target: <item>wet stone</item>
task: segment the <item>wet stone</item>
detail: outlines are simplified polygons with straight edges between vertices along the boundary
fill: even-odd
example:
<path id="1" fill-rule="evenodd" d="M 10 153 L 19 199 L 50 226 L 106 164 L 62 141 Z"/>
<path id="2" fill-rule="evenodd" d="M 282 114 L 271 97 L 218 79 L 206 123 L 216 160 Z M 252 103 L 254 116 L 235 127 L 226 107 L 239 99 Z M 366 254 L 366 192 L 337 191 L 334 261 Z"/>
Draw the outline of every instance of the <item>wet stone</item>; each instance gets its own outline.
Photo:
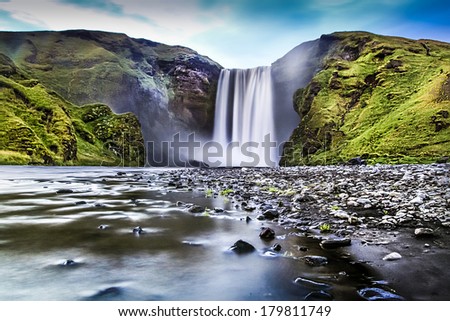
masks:
<path id="1" fill-rule="evenodd" d="M 189 212 L 192 213 L 201 213 L 205 211 L 205 208 L 201 206 L 197 205 L 193 204 L 195 205 L 191 205 L 188 209 Z"/>
<path id="2" fill-rule="evenodd" d="M 282 247 L 279 243 L 275 243 L 272 247 L 271 249 L 276 252 L 277 252 L 281 251 Z"/>
<path id="3" fill-rule="evenodd" d="M 371 288 L 365 288 L 358 290 L 358 294 L 363 298 L 369 301 L 396 301 L 405 300 L 404 298 L 392 292 L 379 288 L 373 287 L 369 287 Z"/>
<path id="4" fill-rule="evenodd" d="M 103 224 L 101 225 L 100 226 L 99 224 L 98 229 L 103 230 L 110 228 L 109 227 L 109 225 Z"/>
<path id="5" fill-rule="evenodd" d="M 303 257 L 304 261 L 307 265 L 314 266 L 322 266 L 328 264 L 328 260 L 326 257 L 320 256 L 315 256 L 311 255 L 309 256 L 305 256 Z"/>
<path id="6" fill-rule="evenodd" d="M 97 300 L 101 301 L 110 300 L 116 298 L 122 294 L 123 292 L 122 288 L 116 287 L 110 287 L 99 291 L 87 299 L 95 301 Z"/>
<path id="7" fill-rule="evenodd" d="M 330 285 L 326 283 L 320 282 L 306 278 L 300 277 L 299 277 L 295 279 L 294 283 L 295 283 L 303 287 L 313 290 L 323 290 L 331 288 L 331 286 Z"/>
<path id="8" fill-rule="evenodd" d="M 64 261 L 60 264 L 62 266 L 73 267 L 78 265 L 78 263 L 71 259 L 68 259 Z"/>
<path id="9" fill-rule="evenodd" d="M 230 250 L 238 254 L 243 254 L 250 253 L 256 250 L 254 246 L 247 242 L 242 240 L 239 240 L 233 244 L 230 248 Z"/>
<path id="10" fill-rule="evenodd" d="M 139 235 L 143 233 L 143 229 L 139 226 L 138 226 L 134 228 L 133 227 L 132 233 L 133 231 L 133 234 Z"/>
<path id="11" fill-rule="evenodd" d="M 260 238 L 266 240 L 271 240 L 275 238 L 275 231 L 273 229 L 269 228 L 263 228 L 260 234 L 259 235 Z"/>
<path id="12" fill-rule="evenodd" d="M 333 249 L 341 247 L 350 246 L 351 244 L 351 239 L 347 238 L 333 238 L 331 239 L 323 240 L 320 244 L 321 247 L 325 249 Z"/>
<path id="13" fill-rule="evenodd" d="M 55 192 L 58 194 L 67 194 L 75 192 L 71 189 L 60 189 Z"/>
<path id="14" fill-rule="evenodd" d="M 401 259 L 402 257 L 399 253 L 395 252 L 393 252 L 383 257 L 383 260 L 386 261 L 392 261 Z"/>
<path id="15" fill-rule="evenodd" d="M 270 210 L 266 210 L 263 214 L 264 218 L 270 220 L 274 219 L 279 217 L 279 215 L 278 211 L 277 211 L 273 209 L 268 209 Z"/>
<path id="16" fill-rule="evenodd" d="M 415 236 L 420 238 L 421 237 L 431 237 L 435 235 L 434 230 L 430 228 L 416 228 L 414 232 L 414 234 Z"/>

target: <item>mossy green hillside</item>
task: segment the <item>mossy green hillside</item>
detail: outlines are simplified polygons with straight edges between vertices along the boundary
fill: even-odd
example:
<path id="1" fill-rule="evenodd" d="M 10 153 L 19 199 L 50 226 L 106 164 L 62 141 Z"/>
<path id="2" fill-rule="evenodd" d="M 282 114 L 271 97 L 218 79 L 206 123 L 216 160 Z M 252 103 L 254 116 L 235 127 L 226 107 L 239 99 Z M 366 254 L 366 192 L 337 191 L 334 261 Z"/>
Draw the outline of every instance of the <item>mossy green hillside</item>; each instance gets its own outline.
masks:
<path id="1" fill-rule="evenodd" d="M 221 67 L 210 59 L 188 48 L 177 46 L 170 46 L 148 40 L 131 38 L 124 34 L 84 30 L 70 30 L 58 32 L 43 31 L 39 32 L 0 32 L 0 52 L 11 59 L 19 67 L 27 72 L 28 78 L 39 79 L 46 88 L 52 89 L 71 102 L 81 105 L 99 102 L 106 104 L 118 113 L 133 112 L 140 120 L 146 141 L 162 140 L 185 128 L 206 131 L 211 130 L 213 121 L 214 105 L 217 82 Z"/>
<path id="2" fill-rule="evenodd" d="M 49 91 L 36 80 L 25 79 L 23 72 L 19 72 L 17 67 L 3 62 L 1 65 L 2 75 L 0 75 L 0 121 L 2 125 L 0 129 L 0 164 L 77 165 L 144 165 L 144 146 L 139 124 L 135 116 L 131 114 L 115 115 L 107 106 L 99 104 L 80 107 L 74 105 L 65 100 L 53 91 Z"/>
<path id="3" fill-rule="evenodd" d="M 304 164 L 323 164 L 338 163 L 361 155 L 371 163 L 391 163 L 430 162 L 450 153 L 450 44 L 427 40 L 416 41 L 402 38 L 380 36 L 361 32 L 359 33 L 337 33 L 321 37 L 330 44 L 322 61 L 322 68 L 313 78 L 307 87 L 299 89 L 295 94 L 294 101 L 297 110 L 302 119 L 286 146 L 281 164 L 291 165 Z"/>

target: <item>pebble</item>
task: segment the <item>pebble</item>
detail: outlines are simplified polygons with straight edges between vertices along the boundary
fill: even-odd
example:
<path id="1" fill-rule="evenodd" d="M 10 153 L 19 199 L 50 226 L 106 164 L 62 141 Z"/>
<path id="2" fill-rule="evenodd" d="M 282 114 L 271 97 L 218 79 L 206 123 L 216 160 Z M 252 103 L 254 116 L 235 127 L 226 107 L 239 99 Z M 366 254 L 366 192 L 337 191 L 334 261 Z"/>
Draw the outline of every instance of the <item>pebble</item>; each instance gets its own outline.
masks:
<path id="1" fill-rule="evenodd" d="M 230 248 L 230 250 L 238 254 L 243 254 L 250 253 L 256 250 L 254 246 L 247 242 L 242 240 L 237 240 Z"/>
<path id="2" fill-rule="evenodd" d="M 320 246 L 325 249 L 333 249 L 341 247 L 350 246 L 351 244 L 351 239 L 347 238 L 329 238 L 331 239 L 327 239 L 320 242 Z"/>
<path id="3" fill-rule="evenodd" d="M 341 235 L 347 237 L 364 231 L 391 230 L 421 226 L 435 230 L 439 227 L 450 227 L 450 214 L 448 210 L 450 203 L 450 194 L 447 187 L 450 168 L 449 164 L 433 164 L 429 165 L 385 165 L 353 167 L 345 166 L 295 167 L 265 168 L 232 168 L 215 171 L 203 169 L 186 169 L 166 174 L 168 182 L 173 181 L 197 190 L 212 190 L 214 195 L 225 189 L 231 189 L 235 192 L 229 198 L 233 205 L 239 204 L 242 210 L 254 209 L 251 217 L 261 221 L 266 220 L 276 220 L 285 227 L 297 228 L 300 233 L 313 233 L 310 227 L 318 226 L 318 222 L 331 222 L 332 232 L 340 231 Z M 374 239 L 374 244 L 378 244 L 381 234 L 364 239 Z M 266 192 L 270 187 L 274 188 L 274 192 Z M 421 232 L 419 237 L 429 234 Z M 197 208 L 201 213 L 204 208 Z"/>
<path id="4" fill-rule="evenodd" d="M 301 277 L 299 277 L 295 279 L 294 283 L 295 283 L 302 286 L 312 290 L 319 290 L 328 289 L 332 287 L 329 284 L 320 282 L 313 280 Z"/>
<path id="5" fill-rule="evenodd" d="M 273 229 L 266 227 L 267 228 L 263 228 L 259 235 L 260 238 L 264 240 L 271 240 L 275 238 L 275 231 Z"/>
<path id="6" fill-rule="evenodd" d="M 401 259 L 402 257 L 399 253 L 395 252 L 393 252 L 383 257 L 383 260 L 386 261 L 392 261 Z"/>
<path id="7" fill-rule="evenodd" d="M 430 237 L 434 236 L 434 230 L 430 228 L 416 228 L 414 232 L 414 235 L 417 237 Z"/>
<path id="8" fill-rule="evenodd" d="M 398 301 L 405 300 L 404 298 L 392 292 L 379 288 L 373 287 L 369 287 L 371 288 L 365 288 L 358 290 L 358 294 L 363 298 L 369 301 Z"/>
<path id="9" fill-rule="evenodd" d="M 314 266 L 320 266 L 328 264 L 328 260 L 326 257 L 322 256 L 315 256 L 311 255 L 309 256 L 305 256 L 303 257 L 304 261 L 307 265 Z"/>

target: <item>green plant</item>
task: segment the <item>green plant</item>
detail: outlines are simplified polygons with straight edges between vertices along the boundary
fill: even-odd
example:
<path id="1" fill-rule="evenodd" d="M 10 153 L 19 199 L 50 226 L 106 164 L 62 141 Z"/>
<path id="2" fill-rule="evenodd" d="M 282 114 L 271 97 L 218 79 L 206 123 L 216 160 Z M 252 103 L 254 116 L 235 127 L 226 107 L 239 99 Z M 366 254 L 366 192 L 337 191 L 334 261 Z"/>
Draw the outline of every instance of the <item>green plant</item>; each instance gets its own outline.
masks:
<path id="1" fill-rule="evenodd" d="M 232 193 L 234 193 L 234 190 L 232 189 L 224 189 L 226 190 L 222 190 L 220 193 L 221 196 L 225 196 L 225 197 Z"/>
<path id="2" fill-rule="evenodd" d="M 211 189 L 207 189 L 205 192 L 205 197 L 210 198 L 213 196 L 214 191 Z"/>
<path id="3" fill-rule="evenodd" d="M 332 205 L 334 206 L 331 206 L 331 210 L 336 211 L 340 209 L 340 207 L 336 205 Z"/>
<path id="4" fill-rule="evenodd" d="M 319 226 L 319 229 L 322 234 L 323 233 L 330 233 L 331 231 L 331 225 L 327 223 L 324 223 Z"/>

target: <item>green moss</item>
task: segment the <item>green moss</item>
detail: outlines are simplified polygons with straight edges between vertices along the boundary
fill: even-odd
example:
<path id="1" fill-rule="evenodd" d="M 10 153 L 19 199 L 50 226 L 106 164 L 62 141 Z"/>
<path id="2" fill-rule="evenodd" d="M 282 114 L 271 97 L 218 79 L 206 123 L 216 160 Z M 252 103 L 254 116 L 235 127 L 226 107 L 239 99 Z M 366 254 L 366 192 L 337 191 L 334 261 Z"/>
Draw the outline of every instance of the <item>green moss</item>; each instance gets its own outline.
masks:
<path id="1" fill-rule="evenodd" d="M 341 39 L 331 47 L 324 59 L 324 68 L 316 75 L 308 86 L 298 91 L 294 98 L 297 110 L 302 117 L 299 127 L 295 130 L 281 163 L 287 165 L 310 164 L 333 164 L 342 162 L 354 157 L 363 156 L 371 163 L 428 163 L 450 152 L 450 119 L 447 115 L 450 111 L 450 103 L 447 92 L 450 91 L 450 45 L 428 40 L 429 56 L 420 42 L 406 39 L 378 36 L 365 33 L 339 33 L 335 36 Z"/>
<path id="2" fill-rule="evenodd" d="M 12 78 L 0 76 L 0 121 L 2 125 L 0 129 L 0 164 L 30 164 L 53 165 L 91 165 L 144 166 L 144 147 L 139 123 L 134 115 L 129 114 L 117 115 L 113 113 L 108 106 L 99 104 L 80 107 L 74 105 L 63 99 L 53 91 L 49 91 L 35 80 L 24 79 L 17 81 Z"/>

